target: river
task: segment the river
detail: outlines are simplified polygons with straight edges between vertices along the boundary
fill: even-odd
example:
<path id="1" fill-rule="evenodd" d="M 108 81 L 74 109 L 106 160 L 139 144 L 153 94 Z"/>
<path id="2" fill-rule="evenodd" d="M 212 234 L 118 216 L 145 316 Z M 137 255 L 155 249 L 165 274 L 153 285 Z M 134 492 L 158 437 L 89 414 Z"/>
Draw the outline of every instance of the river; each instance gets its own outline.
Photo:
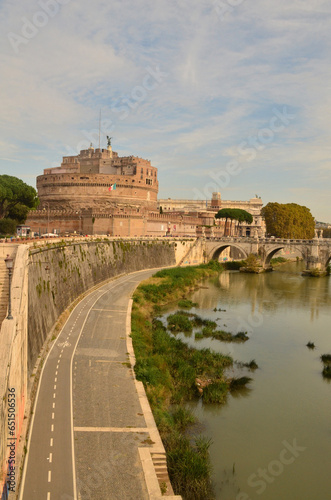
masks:
<path id="1" fill-rule="evenodd" d="M 254 275 L 228 271 L 221 274 L 218 279 L 204 283 L 204 287 L 193 293 L 190 298 L 199 305 L 191 311 L 217 321 L 220 328 L 236 333 L 243 330 L 248 332 L 250 339 L 243 344 L 224 343 L 209 339 L 196 340 L 182 336 L 190 345 L 209 347 L 244 362 L 255 359 L 259 368 L 252 373 L 245 369 L 239 373 L 248 374 L 253 379 L 246 390 L 228 396 L 226 403 L 222 406 L 197 403 L 192 406 L 198 419 L 202 424 L 202 432 L 213 440 L 210 452 L 213 468 L 213 481 L 217 500 L 331 500 L 331 383 L 322 376 L 323 365 L 320 359 L 321 354 L 331 353 L 331 278 L 309 278 L 301 276 L 302 262 L 279 265 L 273 273 Z M 315 343 L 315 350 L 309 349 L 306 345 L 309 340 Z M 234 367 L 233 373 L 238 375 L 238 368 Z M 225 310 L 213 312 L 214 308 Z"/>

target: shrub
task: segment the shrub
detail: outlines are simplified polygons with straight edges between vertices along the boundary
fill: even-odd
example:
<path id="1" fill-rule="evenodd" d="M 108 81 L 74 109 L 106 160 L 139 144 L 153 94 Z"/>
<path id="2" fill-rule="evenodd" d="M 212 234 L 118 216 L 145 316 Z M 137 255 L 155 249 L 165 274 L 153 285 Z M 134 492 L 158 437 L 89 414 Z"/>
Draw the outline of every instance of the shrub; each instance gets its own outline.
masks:
<path id="1" fill-rule="evenodd" d="M 230 383 L 230 390 L 232 391 L 240 389 L 243 387 L 252 380 L 250 377 L 242 376 L 244 377 L 237 378 L 233 378 Z"/>
<path id="2" fill-rule="evenodd" d="M 193 307 L 196 307 L 198 304 L 191 301 L 191 300 L 186 299 L 182 299 L 178 301 L 178 306 L 182 308 L 186 308 L 189 309 Z"/>
<path id="3" fill-rule="evenodd" d="M 203 402 L 207 404 L 210 403 L 222 403 L 225 401 L 228 391 L 228 384 L 225 383 L 227 382 L 222 381 L 218 381 L 210 384 L 205 387 L 203 391 Z"/>
<path id="4" fill-rule="evenodd" d="M 173 332 L 192 332 L 193 327 L 191 322 L 189 318 L 185 315 L 184 315 L 179 312 L 168 316 L 167 321 L 169 330 Z"/>
<path id="5" fill-rule="evenodd" d="M 322 373 L 323 375 L 323 377 L 327 378 L 331 378 L 331 365 L 325 365 Z"/>
<path id="6" fill-rule="evenodd" d="M 2 218 L 4 219 L 0 219 L 0 234 L 9 235 L 15 235 L 16 233 L 16 231 L 17 221 L 7 218 Z"/>
<path id="7" fill-rule="evenodd" d="M 325 354 L 321 356 L 321 359 L 324 364 L 331 364 L 331 354 Z"/>

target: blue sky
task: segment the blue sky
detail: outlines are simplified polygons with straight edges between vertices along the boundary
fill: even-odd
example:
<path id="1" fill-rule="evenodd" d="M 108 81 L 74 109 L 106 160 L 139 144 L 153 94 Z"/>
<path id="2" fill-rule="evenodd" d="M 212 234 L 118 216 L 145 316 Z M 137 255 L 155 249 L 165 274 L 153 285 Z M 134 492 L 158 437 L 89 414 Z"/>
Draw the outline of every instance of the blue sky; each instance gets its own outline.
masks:
<path id="1" fill-rule="evenodd" d="M 59 165 L 64 154 L 75 154 L 91 142 L 98 147 L 98 110 L 102 109 L 101 144 L 106 147 L 106 135 L 112 136 L 113 149 L 121 155 L 133 154 L 150 160 L 159 169 L 160 197 L 208 199 L 213 191 L 220 191 L 223 199 L 248 200 L 258 194 L 264 201 L 293 202 L 308 206 L 316 219 L 331 222 L 330 186 L 331 175 L 330 109 L 331 99 L 331 3 L 323 0 L 253 0 L 113 0 L 32 0 L 2 1 L 0 6 L 1 60 L 0 107 L 0 172 L 18 176 L 33 186 L 44 168 Z"/>

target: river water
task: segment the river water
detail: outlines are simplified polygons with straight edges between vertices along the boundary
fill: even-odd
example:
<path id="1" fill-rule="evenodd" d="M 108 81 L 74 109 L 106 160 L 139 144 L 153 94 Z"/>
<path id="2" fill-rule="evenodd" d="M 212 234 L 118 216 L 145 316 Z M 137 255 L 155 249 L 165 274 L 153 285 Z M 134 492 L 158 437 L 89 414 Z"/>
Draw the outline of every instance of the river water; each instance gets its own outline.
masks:
<path id="1" fill-rule="evenodd" d="M 204 283 L 205 287 L 193 293 L 190 298 L 200 305 L 191 312 L 216 320 L 220 328 L 231 332 L 248 331 L 250 339 L 243 344 L 224 343 L 210 339 L 196 340 L 192 337 L 184 340 L 192 345 L 211 348 L 244 362 L 255 359 L 259 367 L 256 371 L 240 370 L 236 367 L 228 375 L 248 374 L 253 379 L 246 390 L 228 396 L 224 406 L 194 404 L 193 409 L 202 425 L 202 432 L 213 440 L 210 451 L 213 468 L 213 480 L 217 500 L 331 500 L 331 383 L 322 376 L 323 366 L 319 356 L 331 352 L 331 278 L 310 278 L 301 276 L 302 263 L 281 264 L 273 273 L 254 275 L 228 271 L 221 274 L 218 279 Z M 313 351 L 306 346 L 308 341 L 314 342 L 316 347 Z M 214 308 L 225 310 L 214 312 Z"/>

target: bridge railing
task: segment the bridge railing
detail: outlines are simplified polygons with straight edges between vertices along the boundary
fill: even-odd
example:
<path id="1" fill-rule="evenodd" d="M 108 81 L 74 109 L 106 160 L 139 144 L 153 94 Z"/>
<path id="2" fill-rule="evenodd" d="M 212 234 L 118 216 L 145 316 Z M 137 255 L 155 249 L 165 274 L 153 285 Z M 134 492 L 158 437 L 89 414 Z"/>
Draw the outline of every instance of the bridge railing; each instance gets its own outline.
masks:
<path id="1" fill-rule="evenodd" d="M 258 238 L 238 236 L 239 237 L 231 236 L 215 237 L 207 236 L 205 240 L 212 241 L 237 242 L 238 243 L 240 242 L 245 243 L 249 242 L 256 243 L 274 243 L 287 244 L 285 245 L 292 244 L 308 244 L 306 243 L 312 244 L 316 242 L 317 240 L 294 239 L 272 238 L 258 237 Z M 318 241 L 322 242 L 326 240 L 331 240 L 331 239 L 319 239 Z"/>

